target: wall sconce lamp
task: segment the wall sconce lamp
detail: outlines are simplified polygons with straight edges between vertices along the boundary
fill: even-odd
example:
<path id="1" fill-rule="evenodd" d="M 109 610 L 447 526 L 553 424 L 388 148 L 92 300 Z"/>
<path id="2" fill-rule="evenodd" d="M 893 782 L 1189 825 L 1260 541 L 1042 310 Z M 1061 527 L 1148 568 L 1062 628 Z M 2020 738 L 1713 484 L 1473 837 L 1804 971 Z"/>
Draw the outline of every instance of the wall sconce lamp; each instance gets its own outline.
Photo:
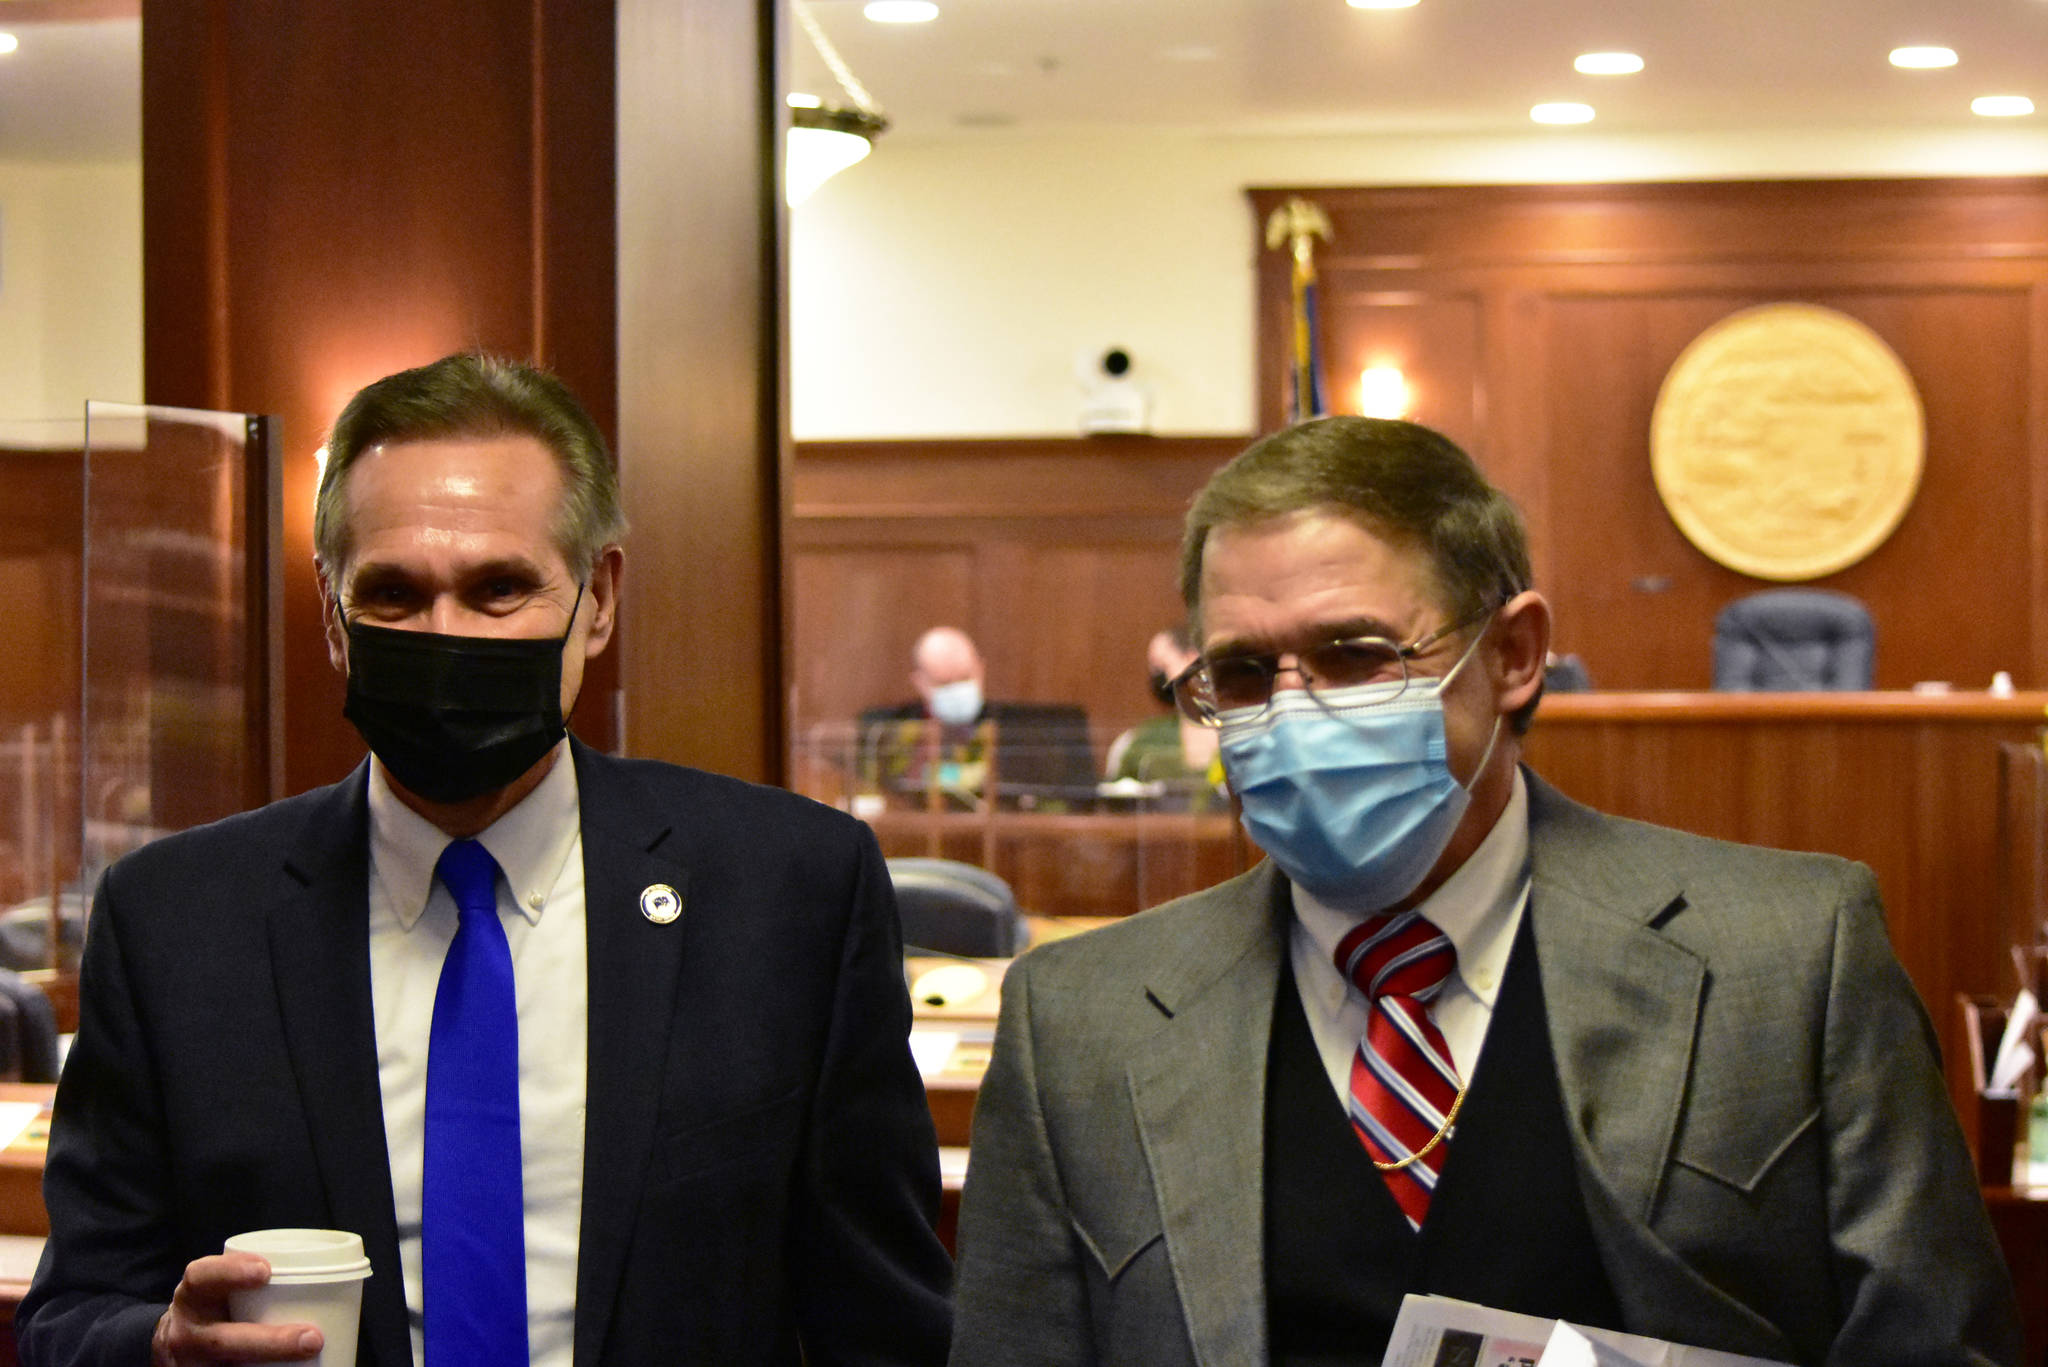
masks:
<path id="1" fill-rule="evenodd" d="M 1392 365 L 1377 365 L 1364 368 L 1360 377 L 1360 414 L 1370 417 L 1397 419 L 1407 417 L 1412 396 L 1402 369 Z"/>

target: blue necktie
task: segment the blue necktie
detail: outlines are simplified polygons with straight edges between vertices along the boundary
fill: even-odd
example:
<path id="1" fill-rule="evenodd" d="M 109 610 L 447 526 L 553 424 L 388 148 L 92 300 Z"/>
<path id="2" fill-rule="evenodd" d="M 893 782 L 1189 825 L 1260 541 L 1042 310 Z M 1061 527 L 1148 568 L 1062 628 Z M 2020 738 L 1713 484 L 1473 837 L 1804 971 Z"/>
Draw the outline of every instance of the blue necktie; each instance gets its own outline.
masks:
<path id="1" fill-rule="evenodd" d="M 504 1367 L 528 1362 L 516 1002 L 509 945 L 497 912 L 495 886 L 498 868 L 491 855 L 475 840 L 457 840 L 445 849 L 435 870 L 458 907 L 459 925 L 439 978 L 429 1039 L 422 1181 L 422 1290 L 426 1367 Z"/>

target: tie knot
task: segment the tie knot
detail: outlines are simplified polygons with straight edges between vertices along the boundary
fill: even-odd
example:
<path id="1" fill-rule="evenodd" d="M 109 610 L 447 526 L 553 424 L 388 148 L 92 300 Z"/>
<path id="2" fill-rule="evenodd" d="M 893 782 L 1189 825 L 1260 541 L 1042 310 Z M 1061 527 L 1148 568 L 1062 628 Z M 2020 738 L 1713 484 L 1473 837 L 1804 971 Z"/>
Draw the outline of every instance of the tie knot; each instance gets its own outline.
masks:
<path id="1" fill-rule="evenodd" d="M 1337 969 L 1370 998 L 1397 996 L 1430 1002 L 1438 995 L 1456 964 L 1455 950 L 1447 935 L 1413 910 L 1389 916 L 1370 918 L 1346 933 L 1335 951 Z"/>
<path id="2" fill-rule="evenodd" d="M 495 882 L 499 867 L 486 848 L 472 838 L 452 841 L 444 850 L 437 863 L 436 873 L 450 893 L 458 909 L 465 917 L 478 912 L 496 913 Z"/>

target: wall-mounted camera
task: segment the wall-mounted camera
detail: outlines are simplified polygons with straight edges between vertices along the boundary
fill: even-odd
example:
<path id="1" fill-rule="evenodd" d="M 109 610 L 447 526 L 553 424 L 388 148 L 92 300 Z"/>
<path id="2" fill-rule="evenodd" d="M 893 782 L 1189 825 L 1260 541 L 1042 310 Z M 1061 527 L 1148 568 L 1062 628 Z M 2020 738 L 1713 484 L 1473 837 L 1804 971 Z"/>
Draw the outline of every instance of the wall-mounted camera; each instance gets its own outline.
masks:
<path id="1" fill-rule="evenodd" d="M 1119 346 L 1110 346 L 1096 355 L 1092 374 L 1084 382 L 1085 397 L 1080 417 L 1080 428 L 1086 434 L 1141 434 L 1149 431 L 1149 396 L 1143 386 L 1132 377 L 1133 361 L 1128 351 Z"/>

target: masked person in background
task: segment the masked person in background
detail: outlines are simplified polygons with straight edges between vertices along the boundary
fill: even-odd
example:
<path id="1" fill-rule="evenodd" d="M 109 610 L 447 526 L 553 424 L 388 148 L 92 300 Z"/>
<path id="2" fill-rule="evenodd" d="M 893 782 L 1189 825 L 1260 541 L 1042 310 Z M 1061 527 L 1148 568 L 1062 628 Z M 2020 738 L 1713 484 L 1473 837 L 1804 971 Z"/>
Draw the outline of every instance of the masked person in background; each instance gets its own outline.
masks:
<path id="1" fill-rule="evenodd" d="M 931 1228 L 939 1193 L 932 1124 L 907 1044 L 909 1017 L 891 887 L 870 832 L 852 819 L 786 793 L 665 764 L 607 758 L 564 734 L 588 664 L 609 644 L 623 565 L 617 483 L 599 432 L 559 380 L 508 361 L 462 354 L 370 384 L 336 419 L 316 510 L 315 543 L 330 654 L 371 757 L 343 782 L 144 847 L 111 867 L 98 888 L 84 957 L 78 1034 L 58 1091 L 44 1187 L 52 1235 L 15 1323 L 24 1363 L 179 1365 L 305 1359 L 321 1346 L 310 1326 L 225 1323 L 228 1293 L 266 1281 L 262 1259 L 221 1251 L 228 1235 L 272 1227 L 340 1228 L 360 1235 L 371 1266 L 361 1310 L 361 1361 L 381 1364 L 920 1363 L 942 1361 L 949 1329 L 946 1257 Z"/>
<path id="2" fill-rule="evenodd" d="M 1429 1293 L 1790 1363 L 1893 1367 L 2016 1362 L 2022 1349 L 2012 1294 L 1940 1076 L 1926 1013 L 1888 946 L 1872 874 L 1841 859 L 1741 847 L 1607 817 L 1571 802 L 1517 762 L 1541 691 L 1551 611 L 1533 587 L 1521 519 L 1463 452 L 1439 434 L 1405 422 L 1336 417 L 1290 428 L 1253 446 L 1213 478 L 1190 509 L 1181 583 L 1202 652 L 1174 681 L 1185 714 L 1214 729 L 1245 826 L 1269 859 L 1230 883 L 1025 956 L 1006 975 L 993 1059 L 979 1097 L 961 1223 L 954 1364 L 1378 1364 L 1405 1293 Z"/>
<path id="3" fill-rule="evenodd" d="M 1031 807 L 1061 808 L 1093 799 L 1094 765 L 1085 712 L 1076 704 L 988 700 L 984 691 L 987 670 L 974 640 L 958 628 L 938 625 L 923 632 L 913 646 L 910 679 L 918 695 L 915 701 L 866 709 L 857 720 L 863 783 L 869 790 L 906 796 L 917 806 L 936 796 L 942 806 L 977 809 L 1003 795 Z"/>

